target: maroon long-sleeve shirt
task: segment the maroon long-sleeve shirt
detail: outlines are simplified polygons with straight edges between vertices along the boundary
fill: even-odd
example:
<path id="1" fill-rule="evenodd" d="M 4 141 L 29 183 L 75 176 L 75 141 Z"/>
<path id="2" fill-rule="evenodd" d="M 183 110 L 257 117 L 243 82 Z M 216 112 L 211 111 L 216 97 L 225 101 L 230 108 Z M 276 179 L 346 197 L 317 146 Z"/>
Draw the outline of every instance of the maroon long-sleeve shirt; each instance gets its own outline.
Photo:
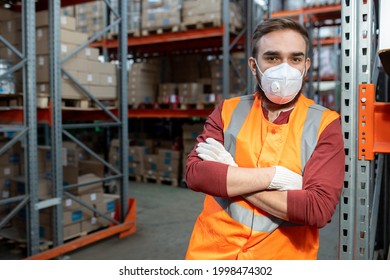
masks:
<path id="1" fill-rule="evenodd" d="M 344 176 L 344 167 L 345 157 L 340 120 L 336 119 L 326 127 L 320 136 L 316 147 L 311 157 L 305 167 L 302 190 L 290 190 L 287 194 L 287 213 L 289 221 L 319 227 L 325 226 L 331 219 L 339 199 L 343 184 Z M 204 161 L 198 157 L 194 148 L 188 157 L 186 165 L 186 180 L 188 187 L 195 191 L 202 192 L 211 195 L 221 197 L 228 197 L 227 190 L 227 173 L 228 165 L 216 162 L 208 161 Z M 223 143 L 223 125 L 221 117 L 221 112 L 223 104 L 222 101 L 206 120 L 202 134 L 198 136 L 197 142 L 204 142 L 206 138 L 211 137 L 222 143 Z M 276 124 L 287 124 L 292 110 L 286 112 L 282 112 L 274 122 Z M 268 112 L 263 108 L 264 115 L 267 119 Z"/>

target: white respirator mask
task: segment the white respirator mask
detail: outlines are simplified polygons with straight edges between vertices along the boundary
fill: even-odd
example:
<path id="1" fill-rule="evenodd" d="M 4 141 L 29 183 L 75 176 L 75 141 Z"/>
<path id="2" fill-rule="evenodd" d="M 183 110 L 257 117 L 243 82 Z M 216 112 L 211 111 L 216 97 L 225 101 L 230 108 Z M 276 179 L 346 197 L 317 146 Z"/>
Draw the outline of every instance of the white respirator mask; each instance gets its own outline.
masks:
<path id="1" fill-rule="evenodd" d="M 259 85 L 264 92 L 267 98 L 274 103 L 282 105 L 287 103 L 293 100 L 299 92 L 302 86 L 302 79 L 304 75 L 305 71 L 301 72 L 287 63 L 283 63 L 269 68 L 263 73 L 260 69 L 255 58 L 255 63 L 257 68 L 262 76 Z"/>

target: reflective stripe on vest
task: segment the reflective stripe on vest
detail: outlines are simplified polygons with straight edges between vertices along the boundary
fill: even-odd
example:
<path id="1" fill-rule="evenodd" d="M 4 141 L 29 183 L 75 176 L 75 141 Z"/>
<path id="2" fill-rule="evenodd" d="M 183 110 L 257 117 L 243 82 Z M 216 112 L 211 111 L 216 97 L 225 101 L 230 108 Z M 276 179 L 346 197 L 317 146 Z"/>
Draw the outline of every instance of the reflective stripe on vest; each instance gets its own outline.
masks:
<path id="1" fill-rule="evenodd" d="M 235 158 L 236 146 L 236 138 L 239 132 L 247 117 L 247 115 L 251 108 L 254 102 L 254 98 L 251 96 L 240 96 L 240 101 L 234 111 L 228 127 L 226 131 L 230 131 L 230 134 L 224 133 L 224 146 L 227 151 L 231 154 L 233 158 Z"/>
<path id="2" fill-rule="evenodd" d="M 283 226 L 300 226 L 288 222 L 273 216 L 255 215 L 253 211 L 242 206 L 237 203 L 233 203 L 229 198 L 214 197 L 215 201 L 219 204 L 232 219 L 254 230 L 262 232 L 272 232 L 283 223 Z M 316 104 L 312 104 L 308 109 L 302 133 L 301 156 L 302 171 L 310 158 L 317 144 L 318 131 L 321 123 L 322 115 L 326 108 Z M 236 138 L 243 125 L 252 106 L 254 101 L 253 96 L 242 96 L 239 103 L 232 114 L 229 126 L 224 133 L 224 147 L 235 159 L 236 147 Z"/>

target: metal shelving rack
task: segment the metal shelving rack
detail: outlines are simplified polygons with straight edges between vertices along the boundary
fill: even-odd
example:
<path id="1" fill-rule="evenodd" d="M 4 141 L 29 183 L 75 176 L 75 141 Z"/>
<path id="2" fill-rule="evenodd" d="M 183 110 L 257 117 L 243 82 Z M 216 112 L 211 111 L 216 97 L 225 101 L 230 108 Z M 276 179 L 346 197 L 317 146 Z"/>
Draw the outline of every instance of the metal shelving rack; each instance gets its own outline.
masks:
<path id="1" fill-rule="evenodd" d="M 37 124 L 36 119 L 37 115 L 36 108 L 36 78 L 35 73 L 36 69 L 35 46 L 35 1 L 23 0 L 21 4 L 22 16 L 22 53 L 0 35 L 0 41 L 17 55 L 21 59 L 19 63 L 10 68 L 8 72 L 3 74 L 12 73 L 23 67 L 23 96 L 24 104 L 22 121 L 20 126 L 6 127 L 0 127 L 0 132 L 10 132 L 15 134 L 13 138 L 4 146 L 0 150 L 0 156 L 17 142 L 23 140 L 25 144 L 24 149 L 24 154 L 25 168 L 24 172 L 26 184 L 25 194 L 12 197 L 0 200 L 0 205 L 15 203 L 16 205 L 0 222 L 0 230 L 5 227 L 10 220 L 23 208 L 26 207 L 26 238 L 28 245 L 28 254 L 31 255 L 39 252 L 39 221 L 38 210 L 36 206 L 38 203 L 38 182 L 37 149 Z"/>
<path id="2" fill-rule="evenodd" d="M 128 161 L 127 162 L 128 146 L 127 77 L 127 1 L 123 0 L 119 1 L 118 9 L 114 10 L 111 6 L 109 1 L 104 0 L 106 7 L 118 18 L 111 24 L 106 26 L 87 41 L 64 58 L 60 59 L 60 16 L 61 0 L 49 1 L 50 27 L 50 68 L 51 78 L 52 126 L 51 144 L 52 148 L 52 160 L 54 195 L 52 199 L 46 200 L 42 208 L 54 207 L 55 211 L 53 223 L 53 249 L 48 250 L 30 257 L 29 259 L 46 259 L 55 257 L 80 247 L 117 233 L 123 236 L 133 233 L 135 229 L 135 202 L 133 202 L 130 216 L 129 206 Z M 119 46 L 118 51 L 119 63 L 118 80 L 119 88 L 118 93 L 119 107 L 116 116 L 108 109 L 73 77 L 70 73 L 63 68 L 62 64 L 115 27 L 119 24 Z M 108 168 L 114 174 L 92 182 L 64 186 L 62 172 L 62 137 L 65 136 L 82 148 Z M 99 106 L 103 112 L 107 114 L 110 120 L 104 123 L 84 123 L 64 124 L 62 120 L 61 95 L 61 71 L 91 100 Z M 62 220 L 63 212 L 62 197 L 68 197 L 81 205 L 111 221 L 115 226 L 94 233 L 63 244 L 63 229 Z M 113 180 L 119 181 L 120 206 L 119 221 L 102 213 L 73 195 L 69 191 L 76 187 L 83 187 L 88 185 Z M 98 155 L 68 131 L 70 129 L 88 129 L 98 127 L 107 128 L 118 128 L 119 139 L 120 171 Z M 86 1 L 78 1 L 81 3 Z"/>
<path id="3" fill-rule="evenodd" d="M 365 149 L 369 138 L 374 137 L 375 131 L 365 133 L 366 125 L 368 130 L 370 118 L 369 111 L 373 112 L 374 94 L 370 98 L 361 98 L 372 88 L 375 93 L 374 84 L 378 83 L 378 75 L 376 47 L 376 13 L 374 0 L 360 1 L 342 0 L 342 71 L 341 78 L 342 84 L 341 97 L 342 125 L 346 155 L 344 189 L 341 197 L 340 206 L 339 259 L 375 259 L 375 245 L 378 221 L 378 212 L 380 200 L 381 183 L 383 175 L 384 156 L 381 152 L 372 158 Z M 359 112 L 364 112 L 363 116 L 359 116 Z"/>
<path id="4" fill-rule="evenodd" d="M 111 8 L 110 1 L 104 0 L 105 5 L 118 17 L 115 22 L 109 25 L 62 60 L 60 56 L 60 12 L 61 6 L 85 2 L 89 1 L 64 1 L 56 0 L 38 3 L 40 7 L 48 8 L 50 17 L 50 62 L 51 98 L 52 108 L 45 110 L 36 109 L 36 95 L 35 62 L 36 58 L 35 45 L 35 17 L 36 5 L 35 1 L 23 0 L 21 8 L 22 19 L 23 53 L 21 53 L 0 35 L 0 41 L 9 48 L 21 58 L 21 62 L 12 67 L 6 74 L 24 67 L 24 110 L 12 110 L 1 112 L 5 119 L 11 122 L 22 122 L 24 126 L 6 126 L 0 128 L 0 132 L 12 132 L 17 134 L 5 146 L 0 149 L 0 155 L 21 139 L 25 138 L 25 177 L 27 189 L 25 194 L 1 200 L 0 204 L 18 203 L 5 218 L 0 221 L 0 229 L 4 227 L 22 208 L 26 207 L 26 220 L 27 226 L 26 237 L 27 255 L 29 259 L 44 259 L 53 258 L 80 247 L 118 233 L 121 238 L 135 232 L 135 199 L 129 199 L 128 184 L 128 164 L 126 155 L 128 151 L 127 62 L 127 1 L 121 0 L 116 11 Z M 104 35 L 116 25 L 119 25 L 119 36 L 118 61 L 119 107 L 114 114 L 90 93 L 60 65 L 86 47 L 100 36 Z M 62 139 L 64 135 L 83 148 L 112 171 L 114 175 L 105 177 L 101 180 L 87 183 L 64 186 L 62 170 Z M 86 123 L 64 124 L 62 117 L 67 114 L 61 109 L 61 72 L 67 76 L 80 88 L 83 93 L 97 104 L 105 114 L 106 123 Z M 105 229 L 63 244 L 63 226 L 62 222 L 63 212 L 62 202 L 64 197 L 69 197 L 77 202 L 111 221 L 113 225 Z M 81 129 L 98 127 L 113 127 L 118 129 L 120 148 L 120 170 L 118 170 L 95 153 L 79 140 L 66 130 L 71 129 Z M 105 215 L 72 195 L 69 191 L 73 188 L 111 180 L 119 181 L 120 202 L 118 220 Z M 37 123 L 42 120 L 51 124 L 52 170 L 53 193 L 51 198 L 40 201 L 38 195 Z M 39 210 L 53 207 L 54 216 L 52 221 L 53 235 L 53 248 L 40 253 L 39 220 Z M 94 119 L 86 118 L 88 122 Z M 102 115 L 96 114 L 97 118 Z"/>

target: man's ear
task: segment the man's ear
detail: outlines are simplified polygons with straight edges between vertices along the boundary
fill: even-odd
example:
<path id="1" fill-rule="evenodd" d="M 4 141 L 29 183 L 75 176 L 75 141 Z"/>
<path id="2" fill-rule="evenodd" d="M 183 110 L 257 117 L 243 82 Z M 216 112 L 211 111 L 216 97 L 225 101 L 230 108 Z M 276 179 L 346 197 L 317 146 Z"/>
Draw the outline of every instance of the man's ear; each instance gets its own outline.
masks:
<path id="1" fill-rule="evenodd" d="M 311 62 L 310 58 L 306 58 L 305 67 L 306 71 L 305 76 L 306 76 L 308 72 L 311 65 Z"/>
<path id="2" fill-rule="evenodd" d="M 254 58 L 252 57 L 251 56 L 248 60 L 248 65 L 251 71 L 253 76 L 256 76 L 257 74 L 256 64 Z"/>

